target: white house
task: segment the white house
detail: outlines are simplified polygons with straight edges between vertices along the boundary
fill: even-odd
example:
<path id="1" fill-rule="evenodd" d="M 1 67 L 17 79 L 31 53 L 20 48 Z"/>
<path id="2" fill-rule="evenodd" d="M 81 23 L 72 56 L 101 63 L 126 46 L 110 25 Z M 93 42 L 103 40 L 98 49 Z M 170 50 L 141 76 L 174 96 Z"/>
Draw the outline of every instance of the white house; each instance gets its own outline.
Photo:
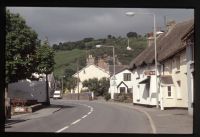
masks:
<path id="1" fill-rule="evenodd" d="M 109 92 L 111 95 L 111 99 L 114 99 L 114 94 L 117 93 L 132 93 L 132 83 L 133 73 L 127 69 L 124 69 L 115 74 L 115 80 L 114 78 L 114 74 L 110 79 L 110 85 Z"/>
<path id="2" fill-rule="evenodd" d="M 83 88 L 84 90 L 82 83 L 83 81 L 94 78 L 100 79 L 104 77 L 109 78 L 110 76 L 109 72 L 93 64 L 91 64 L 87 65 L 87 66 L 83 68 L 79 71 L 73 75 L 72 76 L 80 79 L 78 86 L 76 87 L 74 91 L 72 89 L 71 93 L 80 93 Z"/>

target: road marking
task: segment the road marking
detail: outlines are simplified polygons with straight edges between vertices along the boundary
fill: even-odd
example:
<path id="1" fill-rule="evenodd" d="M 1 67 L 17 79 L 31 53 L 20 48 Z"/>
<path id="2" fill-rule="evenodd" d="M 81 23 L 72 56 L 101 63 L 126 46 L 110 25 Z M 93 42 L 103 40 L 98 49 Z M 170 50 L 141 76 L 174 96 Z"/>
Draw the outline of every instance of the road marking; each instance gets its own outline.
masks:
<path id="1" fill-rule="evenodd" d="M 81 118 L 84 118 L 88 116 L 89 115 L 85 115 Z"/>
<path id="2" fill-rule="evenodd" d="M 82 105 L 87 107 L 90 108 L 90 112 L 87 112 L 89 113 L 83 116 L 79 119 L 70 124 L 71 125 L 66 126 L 63 128 L 55 132 L 58 133 L 59 133 L 68 128 L 72 125 L 73 125 L 79 122 L 80 121 L 82 121 L 80 120 L 86 117 L 90 114 L 92 113 L 93 109 L 93 107 L 89 106 L 89 105 L 77 103 L 72 103 L 75 104 Z"/>
<path id="3" fill-rule="evenodd" d="M 70 127 L 68 126 L 67 126 L 55 132 L 57 133 L 61 132 L 66 129 Z"/>
<path id="4" fill-rule="evenodd" d="M 77 123 L 82 119 L 79 119 L 77 120 L 70 124 L 72 125 Z"/>

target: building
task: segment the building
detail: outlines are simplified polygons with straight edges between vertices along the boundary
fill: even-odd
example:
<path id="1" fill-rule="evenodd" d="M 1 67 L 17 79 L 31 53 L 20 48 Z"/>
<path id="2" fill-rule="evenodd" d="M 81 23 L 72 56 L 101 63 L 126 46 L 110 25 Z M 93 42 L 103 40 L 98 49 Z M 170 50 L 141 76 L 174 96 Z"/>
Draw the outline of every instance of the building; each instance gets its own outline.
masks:
<path id="1" fill-rule="evenodd" d="M 160 105 L 162 109 L 169 108 L 188 108 L 188 92 L 191 92 L 188 90 L 187 77 L 187 62 L 186 51 L 186 47 L 182 42 L 182 38 L 194 24 L 193 20 L 190 20 L 175 24 L 174 24 L 172 28 L 166 32 L 164 33 L 164 37 L 162 41 L 158 44 L 160 44 L 158 48 L 159 52 L 158 56 L 158 60 L 161 66 L 160 74 L 160 92 L 159 97 Z"/>
<path id="2" fill-rule="evenodd" d="M 76 73 L 73 75 L 72 76 L 77 78 L 79 79 L 79 83 L 76 85 L 78 85 L 73 92 L 72 90 L 71 93 L 80 93 L 82 89 L 83 90 L 84 89 L 82 83 L 83 81 L 94 78 L 100 79 L 104 77 L 109 78 L 110 76 L 109 71 L 107 71 L 93 64 L 90 64 L 80 70 Z"/>
<path id="3" fill-rule="evenodd" d="M 137 57 L 132 60 L 129 66 L 129 69 L 132 71 L 133 75 L 133 83 L 132 81 L 133 87 L 133 104 L 137 104 L 151 106 L 156 106 L 158 101 L 158 96 L 156 92 L 156 88 L 155 84 L 156 82 L 155 69 L 155 54 L 154 52 L 155 48 L 154 43 L 150 42 L 150 45 L 148 41 L 147 45 L 148 45 Z M 162 33 L 159 33 L 159 35 L 157 35 L 157 45 L 163 38 L 163 37 Z M 158 76 L 159 75 L 159 71 L 157 71 Z"/>
<path id="4" fill-rule="evenodd" d="M 193 115 L 193 105 L 194 99 L 193 101 L 194 95 L 194 85 L 193 87 L 194 79 L 194 25 L 193 25 L 186 34 L 182 37 L 182 41 L 184 45 L 186 48 L 187 67 L 187 84 L 188 90 L 187 88 L 188 92 L 188 111 L 190 115 Z"/>
<path id="5" fill-rule="evenodd" d="M 113 75 L 110 78 L 110 85 L 109 92 L 111 95 L 111 99 L 114 99 L 114 94 L 117 93 L 132 93 L 133 86 L 132 83 L 133 73 L 129 70 L 127 68 L 123 68 L 120 72 L 119 70 L 115 75 L 115 79 Z"/>
<path id="6" fill-rule="evenodd" d="M 157 42 L 157 60 L 158 62 L 157 67 L 157 71 L 158 93 L 156 93 L 156 89 L 155 82 L 156 78 L 155 73 L 155 50 L 154 43 L 152 43 L 134 59 L 132 61 L 129 68 L 133 73 L 133 103 L 138 104 L 154 106 L 158 104 L 162 110 L 166 108 L 176 107 L 181 108 L 188 108 L 188 93 L 187 80 L 189 76 L 187 76 L 187 70 L 186 47 L 182 42 L 182 38 L 189 30 L 193 24 L 193 19 L 182 22 L 177 24 L 173 21 L 168 23 L 168 27 L 167 31 L 158 35 L 156 40 Z M 188 60 L 191 59 L 191 54 Z"/>

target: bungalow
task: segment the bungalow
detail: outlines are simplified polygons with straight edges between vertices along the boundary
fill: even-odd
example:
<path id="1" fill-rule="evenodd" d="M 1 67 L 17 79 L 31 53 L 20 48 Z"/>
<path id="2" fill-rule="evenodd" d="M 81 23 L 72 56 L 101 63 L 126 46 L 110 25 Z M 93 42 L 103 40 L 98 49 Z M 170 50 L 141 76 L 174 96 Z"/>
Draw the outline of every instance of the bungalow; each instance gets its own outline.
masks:
<path id="1" fill-rule="evenodd" d="M 110 79 L 110 85 L 109 92 L 111 95 L 111 99 L 114 99 L 114 94 L 117 93 L 132 93 L 132 83 L 133 73 L 129 70 L 127 68 L 123 68 L 123 69 L 119 71 L 115 74 L 115 79 L 114 76 L 111 76 Z"/>
<path id="2" fill-rule="evenodd" d="M 187 75 L 187 65 L 186 50 L 186 46 L 182 43 L 181 38 L 182 38 L 184 34 L 186 34 L 193 25 L 193 19 L 190 20 L 175 24 L 174 25 L 171 30 L 168 30 L 168 31 L 164 33 L 164 37 L 162 41 L 160 43 L 158 47 L 159 52 L 158 57 L 158 61 L 159 61 L 161 65 L 160 76 L 160 93 L 159 97 L 160 105 L 162 109 L 167 108 L 177 107 L 180 108 L 187 108 L 188 106 L 188 96 Z"/>

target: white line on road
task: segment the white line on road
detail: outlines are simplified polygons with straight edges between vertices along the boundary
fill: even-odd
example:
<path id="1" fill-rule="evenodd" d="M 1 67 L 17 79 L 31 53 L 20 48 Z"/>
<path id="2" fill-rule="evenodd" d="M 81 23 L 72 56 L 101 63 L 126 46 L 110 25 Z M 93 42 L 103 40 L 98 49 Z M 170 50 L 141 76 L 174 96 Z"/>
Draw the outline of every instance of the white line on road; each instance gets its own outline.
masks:
<path id="1" fill-rule="evenodd" d="M 61 132 L 66 129 L 70 127 L 68 126 L 67 126 L 55 132 L 57 133 Z"/>
<path id="2" fill-rule="evenodd" d="M 70 124 L 72 125 L 77 123 L 82 119 L 79 119 L 77 120 Z"/>
<path id="3" fill-rule="evenodd" d="M 83 116 L 81 116 L 83 117 L 77 120 L 70 124 L 73 125 L 79 122 L 80 121 L 82 121 L 80 120 L 86 117 L 91 113 L 92 113 L 93 109 L 94 108 L 85 104 L 75 103 L 74 104 L 82 105 L 90 108 L 90 112 L 87 112 L 89 113 Z M 63 128 L 55 132 L 58 133 L 59 133 L 66 129 L 70 127 L 69 125 L 67 126 L 66 126 Z"/>
<path id="4" fill-rule="evenodd" d="M 88 116 L 89 115 L 85 115 L 81 118 L 84 118 Z"/>

